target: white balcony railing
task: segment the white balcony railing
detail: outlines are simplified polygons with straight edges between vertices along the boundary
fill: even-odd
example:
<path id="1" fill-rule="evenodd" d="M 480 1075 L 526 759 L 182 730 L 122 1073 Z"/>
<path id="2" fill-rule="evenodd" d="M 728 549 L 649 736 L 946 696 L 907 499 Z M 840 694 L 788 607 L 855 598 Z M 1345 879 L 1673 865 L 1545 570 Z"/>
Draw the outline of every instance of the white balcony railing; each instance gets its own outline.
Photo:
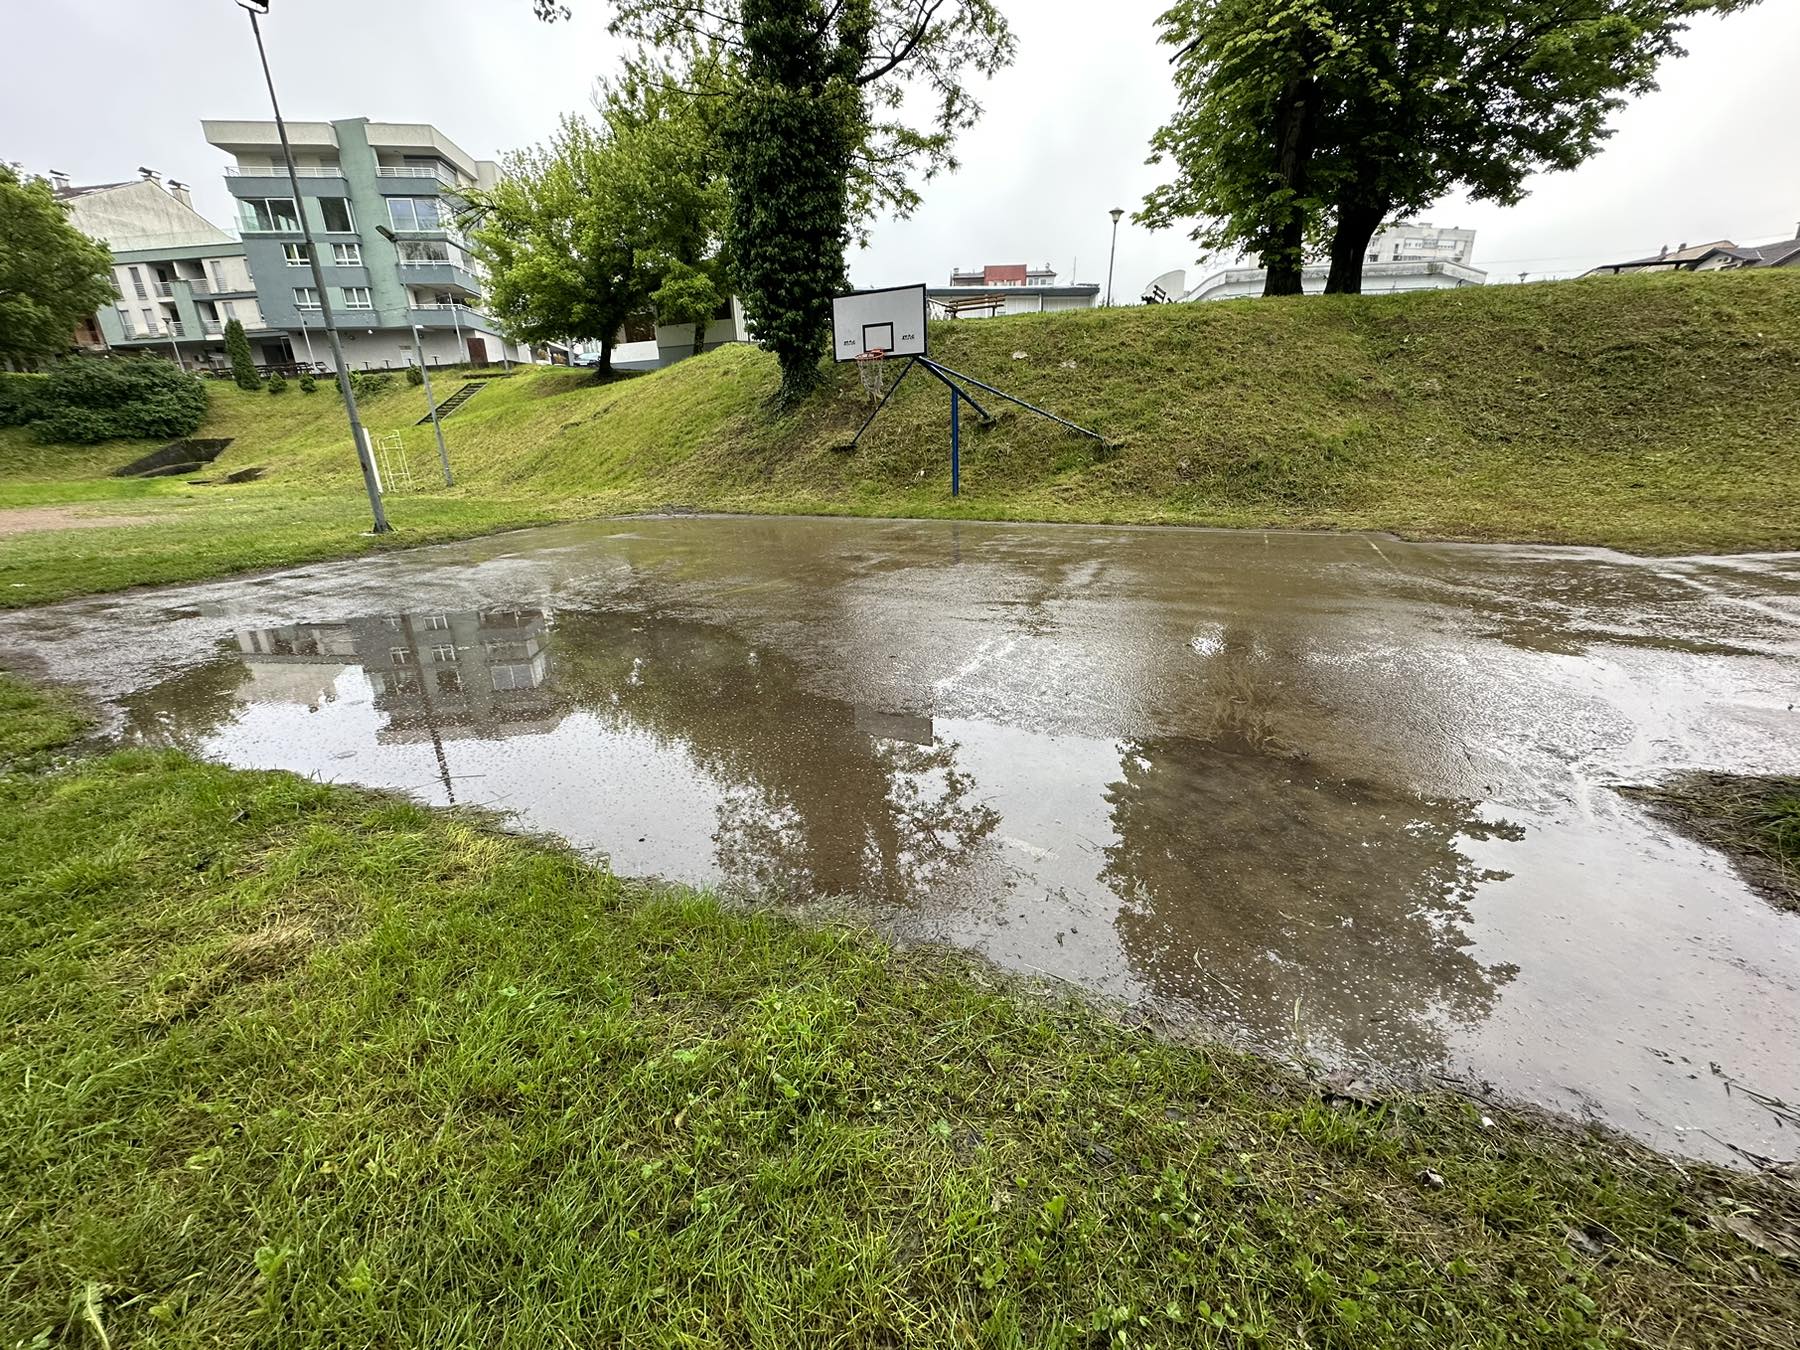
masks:
<path id="1" fill-rule="evenodd" d="M 153 283 L 154 294 L 159 298 L 172 298 L 173 294 L 172 283 L 161 281 Z"/>
<path id="2" fill-rule="evenodd" d="M 426 178 L 433 179 L 448 186 L 456 187 L 463 185 L 458 176 L 443 167 L 434 165 L 417 165 L 387 166 L 377 167 L 378 177 L 399 178 Z"/>
<path id="3" fill-rule="evenodd" d="M 262 167 L 234 165 L 225 169 L 226 176 L 265 177 L 285 178 L 288 172 L 285 164 Z M 296 176 L 303 178 L 340 178 L 344 176 L 342 168 L 337 166 L 296 166 Z"/>

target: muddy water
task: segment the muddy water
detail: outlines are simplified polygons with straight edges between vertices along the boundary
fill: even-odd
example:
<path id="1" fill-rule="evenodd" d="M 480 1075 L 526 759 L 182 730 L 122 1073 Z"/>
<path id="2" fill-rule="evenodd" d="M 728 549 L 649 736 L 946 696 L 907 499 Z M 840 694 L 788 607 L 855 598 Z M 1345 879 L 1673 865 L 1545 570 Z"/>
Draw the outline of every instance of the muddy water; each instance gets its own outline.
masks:
<path id="1" fill-rule="evenodd" d="M 843 896 L 895 933 L 961 943 L 1010 968 L 1058 976 L 1262 1047 L 1399 1071 L 1466 1075 L 1693 1155 L 1796 1155 L 1795 1133 L 1733 1085 L 1800 1102 L 1800 920 L 1772 912 L 1715 853 L 1672 836 L 1611 790 L 1685 767 L 1800 771 L 1800 557 L 1640 561 L 1601 551 L 1406 545 L 1385 538 L 794 520 L 672 519 L 560 528 L 263 578 L 63 606 L 0 620 L 0 655 L 34 657 L 115 702 L 126 737 L 185 745 L 218 759 L 506 809 L 635 873 L 734 888 L 779 900 Z"/>

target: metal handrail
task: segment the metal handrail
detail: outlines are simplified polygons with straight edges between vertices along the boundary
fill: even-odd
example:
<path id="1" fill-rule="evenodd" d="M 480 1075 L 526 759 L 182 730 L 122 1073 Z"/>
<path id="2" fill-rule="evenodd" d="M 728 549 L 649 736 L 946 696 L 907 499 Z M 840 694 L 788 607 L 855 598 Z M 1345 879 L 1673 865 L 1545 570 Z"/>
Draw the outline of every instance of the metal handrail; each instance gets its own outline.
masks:
<path id="1" fill-rule="evenodd" d="M 164 281 L 152 282 L 153 293 L 159 298 L 172 298 L 173 294 L 172 283 Z"/>
<path id="2" fill-rule="evenodd" d="M 232 178 L 237 176 L 282 178 L 287 176 L 286 165 L 278 166 L 274 165 L 264 168 L 233 165 L 225 167 L 225 175 Z M 345 176 L 342 167 L 297 166 L 295 172 L 299 178 L 341 178 Z"/>
<path id="3" fill-rule="evenodd" d="M 440 166 L 430 165 L 406 165 L 402 166 L 377 166 L 377 177 L 402 178 L 431 178 L 451 186 L 461 186 L 461 180 L 454 174 Z"/>

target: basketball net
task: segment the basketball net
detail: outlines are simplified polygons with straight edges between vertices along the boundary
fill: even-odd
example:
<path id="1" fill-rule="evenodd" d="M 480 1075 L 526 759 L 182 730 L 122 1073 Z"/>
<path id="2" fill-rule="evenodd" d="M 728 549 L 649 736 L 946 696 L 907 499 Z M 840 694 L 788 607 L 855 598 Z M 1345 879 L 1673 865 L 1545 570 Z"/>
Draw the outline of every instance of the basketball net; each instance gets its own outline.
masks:
<path id="1" fill-rule="evenodd" d="M 886 354 L 885 348 L 873 348 L 855 357 L 862 386 L 869 401 L 876 402 L 881 398 L 883 387 L 883 367 Z"/>

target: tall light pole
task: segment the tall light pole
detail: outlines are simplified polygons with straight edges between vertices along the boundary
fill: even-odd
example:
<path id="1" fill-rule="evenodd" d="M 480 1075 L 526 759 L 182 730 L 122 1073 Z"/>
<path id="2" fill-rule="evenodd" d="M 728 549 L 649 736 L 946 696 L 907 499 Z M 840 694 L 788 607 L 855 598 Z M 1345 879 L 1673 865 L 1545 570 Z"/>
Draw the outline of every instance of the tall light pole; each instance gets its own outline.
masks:
<path id="1" fill-rule="evenodd" d="M 453 478 L 428 368 L 425 361 L 422 347 L 420 326 L 415 322 L 410 325 L 415 355 L 422 377 L 446 486 L 454 486 Z M 377 224 L 376 231 L 398 250 L 399 242 L 394 231 L 387 226 Z"/>
<path id="2" fill-rule="evenodd" d="M 299 219 L 324 324 L 335 366 L 340 393 L 344 401 L 356 451 L 373 515 L 373 533 L 388 533 L 391 528 L 385 514 L 379 482 L 359 415 L 313 235 L 306 217 L 295 163 L 275 92 L 258 19 L 269 11 L 270 0 L 236 0 L 248 13 L 268 89 L 292 191 L 295 212 Z"/>
<path id="3" fill-rule="evenodd" d="M 1113 306 L 1113 289 L 1114 263 L 1116 259 L 1116 245 L 1119 222 L 1124 212 L 1122 208 L 1113 208 L 1109 213 L 1113 224 L 1111 249 L 1109 253 L 1109 266 L 1105 305 L 1109 307 Z"/>

